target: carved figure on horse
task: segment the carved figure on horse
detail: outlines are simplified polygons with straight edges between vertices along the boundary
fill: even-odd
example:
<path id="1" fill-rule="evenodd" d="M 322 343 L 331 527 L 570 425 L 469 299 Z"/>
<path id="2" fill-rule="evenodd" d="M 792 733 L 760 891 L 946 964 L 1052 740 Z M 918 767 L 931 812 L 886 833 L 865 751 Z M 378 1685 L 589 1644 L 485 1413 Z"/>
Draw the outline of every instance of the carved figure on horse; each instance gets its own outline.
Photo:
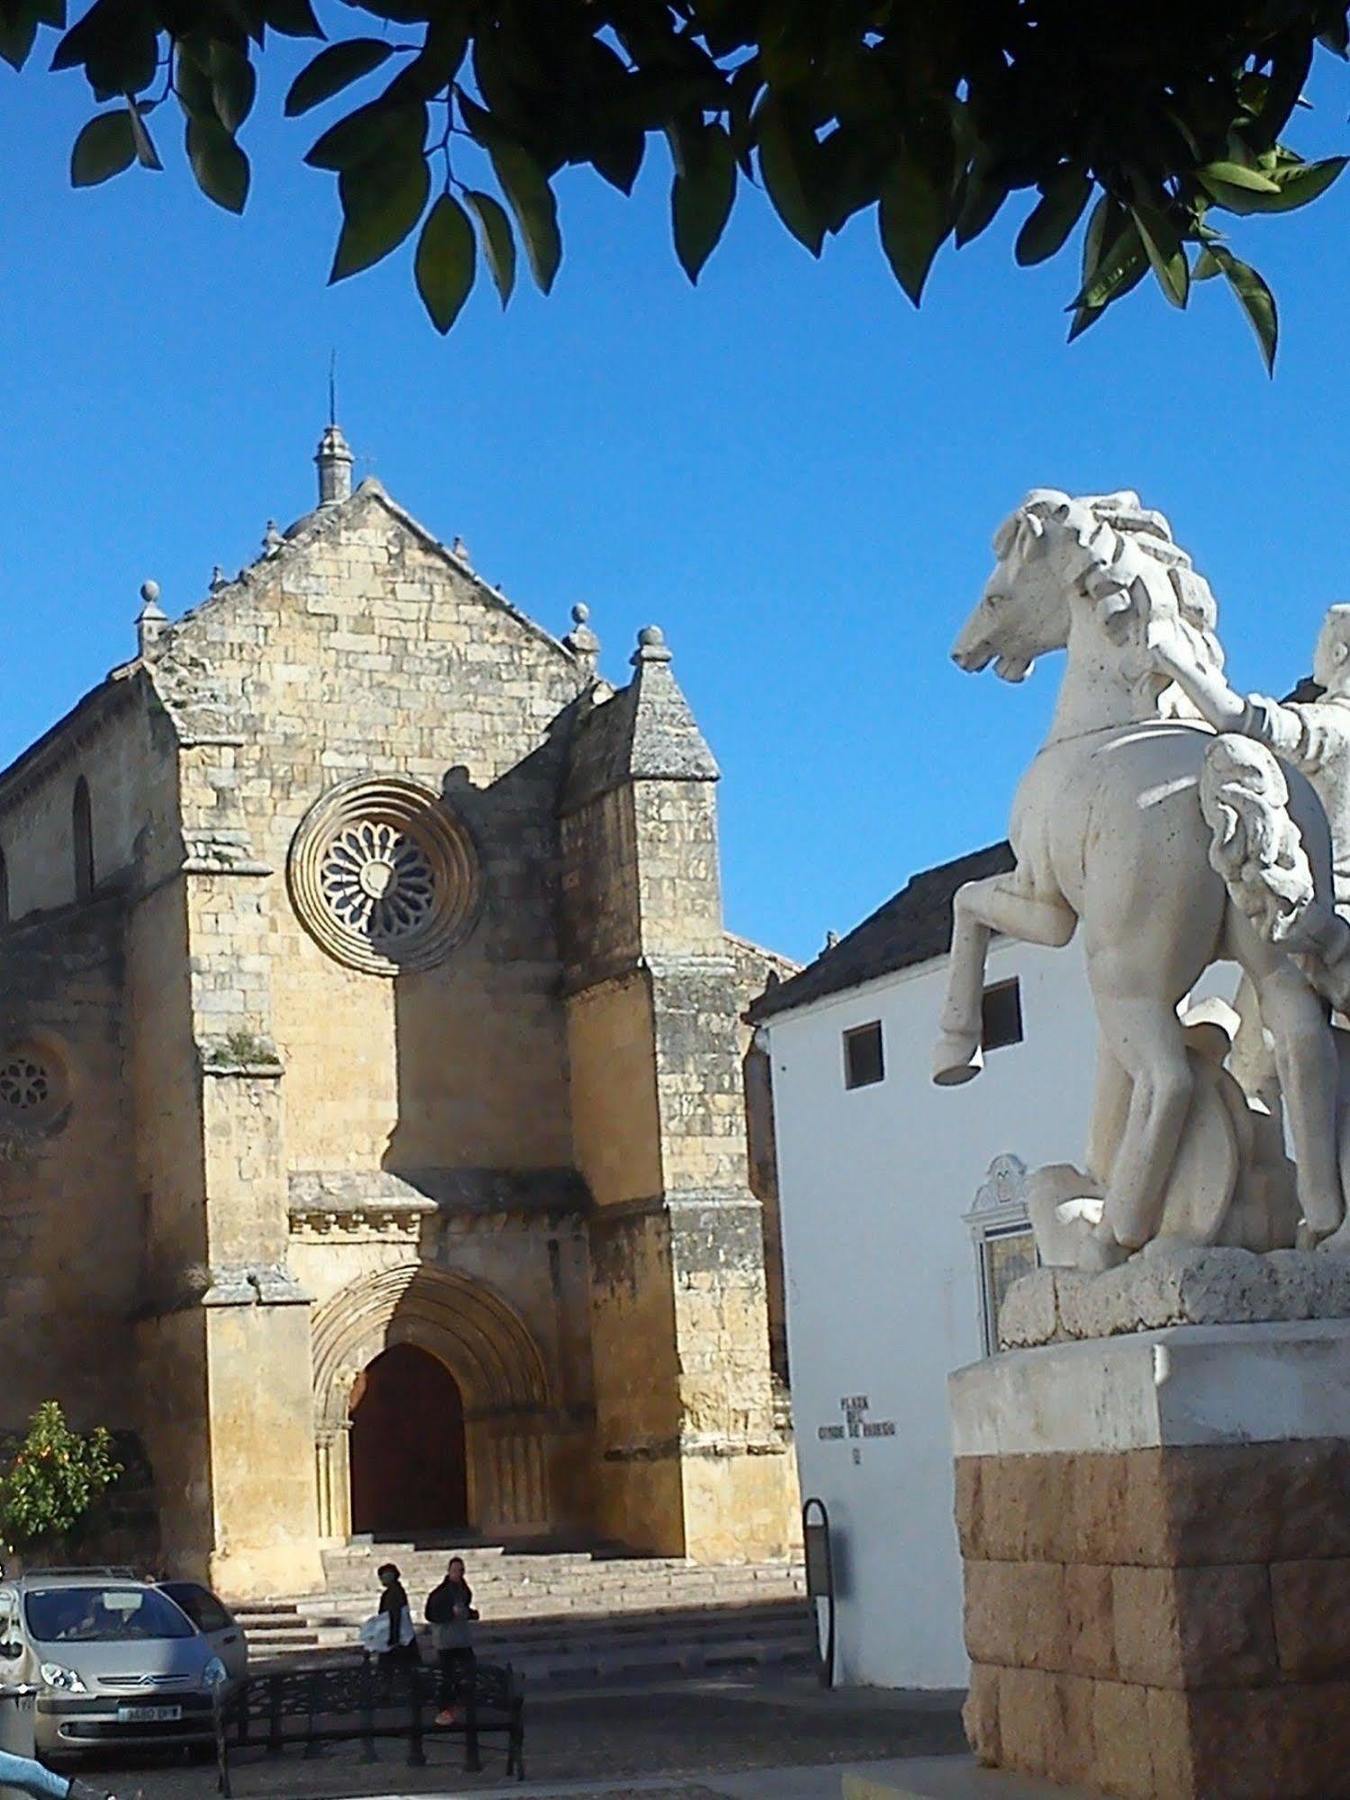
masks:
<path id="1" fill-rule="evenodd" d="M 1211 963 L 1235 961 L 1250 980 L 1270 1039 L 1296 1157 L 1299 1241 L 1350 1247 L 1337 1151 L 1338 1058 L 1308 957 L 1333 905 L 1332 852 L 1326 813 L 1307 778 L 1252 739 L 1216 735 L 1174 673 L 1181 667 L 1222 679 L 1213 596 L 1162 518 L 1129 492 L 1081 499 L 1037 489 L 995 535 L 996 567 L 951 653 L 960 667 L 1022 681 L 1038 656 L 1064 648 L 1068 659 L 1049 735 L 1017 788 L 1010 834 L 1017 866 L 1011 871 L 957 891 L 948 992 L 933 1075 L 946 1084 L 978 1074 L 985 952 L 994 931 L 1046 946 L 1065 946 L 1081 926 L 1099 1031 L 1098 1082 L 1085 1168 L 1045 1171 L 1058 1200 L 1096 1196 L 1101 1203 L 1072 1236 L 1073 1261 L 1105 1267 L 1160 1237 L 1188 1243 L 1241 1242 L 1265 1250 L 1293 1237 L 1277 1202 L 1280 1149 L 1225 1069 L 1210 1028 L 1183 1023 L 1177 1009 Z"/>

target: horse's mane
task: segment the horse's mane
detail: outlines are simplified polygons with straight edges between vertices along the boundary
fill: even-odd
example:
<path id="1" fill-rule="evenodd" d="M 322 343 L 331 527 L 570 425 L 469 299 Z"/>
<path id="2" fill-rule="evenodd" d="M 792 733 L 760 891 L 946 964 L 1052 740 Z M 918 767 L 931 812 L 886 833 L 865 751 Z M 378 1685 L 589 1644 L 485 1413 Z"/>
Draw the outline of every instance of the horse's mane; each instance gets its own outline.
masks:
<path id="1" fill-rule="evenodd" d="M 1190 555 L 1175 542 L 1169 521 L 1161 512 L 1146 508 L 1132 490 L 1073 498 L 1057 490 L 1035 489 L 1001 529 L 994 543 L 1000 556 L 1028 534 L 1038 539 L 1050 521 L 1071 532 L 1089 559 L 1083 582 L 1107 621 L 1119 629 L 1128 623 L 1143 633 L 1154 616 L 1165 611 L 1178 616 L 1196 640 L 1204 664 L 1221 670 L 1225 657 L 1216 633 L 1217 605 L 1208 581 L 1194 569 Z"/>

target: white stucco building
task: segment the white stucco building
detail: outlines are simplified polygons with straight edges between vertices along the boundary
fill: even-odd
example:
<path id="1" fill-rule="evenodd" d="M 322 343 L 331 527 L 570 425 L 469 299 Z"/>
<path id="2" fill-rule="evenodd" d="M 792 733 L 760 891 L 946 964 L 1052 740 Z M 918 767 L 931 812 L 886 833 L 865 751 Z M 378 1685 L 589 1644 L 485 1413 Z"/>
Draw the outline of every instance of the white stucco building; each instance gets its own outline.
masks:
<path id="1" fill-rule="evenodd" d="M 963 1686 L 966 1678 L 945 1385 L 949 1371 L 985 1353 L 998 1294 L 1034 1253 L 1012 1183 L 987 1179 L 993 1159 L 1012 1154 L 1030 1166 L 1076 1158 L 1083 1145 L 1092 1092 L 1096 1037 L 1078 947 L 1056 952 L 998 939 L 990 952 L 986 1028 L 991 1047 L 982 1076 L 960 1089 L 939 1089 L 930 1080 L 931 1049 L 945 983 L 951 895 L 960 883 L 1010 864 L 1004 845 L 924 873 L 802 972 L 770 992 L 752 1011 L 771 1061 L 787 1280 L 789 1352 L 803 1496 L 820 1496 L 829 1508 L 840 1593 L 837 1678 L 844 1682 L 921 1687 Z"/>

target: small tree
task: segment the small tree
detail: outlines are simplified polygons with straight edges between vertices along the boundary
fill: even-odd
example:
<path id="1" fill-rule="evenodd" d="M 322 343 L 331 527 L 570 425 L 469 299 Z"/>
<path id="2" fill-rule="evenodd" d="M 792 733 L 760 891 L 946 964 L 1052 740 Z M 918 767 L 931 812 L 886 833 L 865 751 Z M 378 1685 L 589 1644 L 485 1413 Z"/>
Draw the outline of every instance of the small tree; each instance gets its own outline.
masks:
<path id="1" fill-rule="evenodd" d="M 48 1401 L 39 1406 L 29 1422 L 27 1435 L 0 1479 L 0 1538 L 7 1549 L 30 1547 L 62 1539 L 74 1531 L 124 1470 L 114 1456 L 111 1436 L 103 1426 L 85 1436 L 71 1429 L 58 1402 Z"/>

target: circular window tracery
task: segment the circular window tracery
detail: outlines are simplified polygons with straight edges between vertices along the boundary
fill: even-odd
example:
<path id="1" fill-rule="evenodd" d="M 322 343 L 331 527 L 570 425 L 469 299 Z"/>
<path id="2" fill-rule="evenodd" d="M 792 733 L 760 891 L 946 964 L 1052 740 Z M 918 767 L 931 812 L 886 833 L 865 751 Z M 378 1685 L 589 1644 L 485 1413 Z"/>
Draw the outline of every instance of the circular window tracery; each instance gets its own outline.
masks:
<path id="1" fill-rule="evenodd" d="M 477 860 L 465 829 L 434 794 L 407 779 L 347 782 L 320 800 L 302 823 L 292 846 L 287 870 L 294 904 L 303 924 L 328 953 L 349 966 L 375 973 L 390 974 L 429 967 L 442 960 L 473 925 L 479 892 Z"/>
<path id="2" fill-rule="evenodd" d="M 44 1107 L 50 1098 L 52 1090 L 52 1079 L 45 1064 L 25 1054 L 11 1057 L 0 1065 L 0 1100 L 8 1110 L 17 1113 L 30 1112 Z"/>
<path id="3" fill-rule="evenodd" d="M 21 1039 L 0 1047 L 0 1132 L 23 1136 L 35 1133 L 44 1134 L 60 1126 L 67 1115 L 70 1097 L 68 1076 L 62 1059 L 42 1041 Z"/>

